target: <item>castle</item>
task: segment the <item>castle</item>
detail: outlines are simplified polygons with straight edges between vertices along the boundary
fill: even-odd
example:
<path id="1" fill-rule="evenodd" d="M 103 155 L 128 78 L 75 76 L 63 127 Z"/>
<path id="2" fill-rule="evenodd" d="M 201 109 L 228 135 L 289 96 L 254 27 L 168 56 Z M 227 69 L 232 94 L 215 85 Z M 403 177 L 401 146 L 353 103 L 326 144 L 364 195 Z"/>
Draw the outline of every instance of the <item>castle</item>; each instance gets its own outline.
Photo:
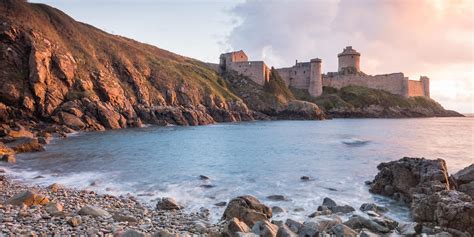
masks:
<path id="1" fill-rule="evenodd" d="M 316 97 L 321 95 L 323 86 L 332 87 L 339 89 L 350 85 L 354 85 L 383 90 L 406 97 L 419 96 L 423 96 L 430 97 L 429 77 L 421 76 L 419 81 L 411 80 L 402 73 L 396 73 L 377 75 L 367 75 L 360 70 L 360 58 L 361 54 L 348 45 L 342 52 L 338 54 L 338 71 L 334 72 L 322 73 L 322 60 L 318 58 L 312 59 L 308 62 L 296 62 L 295 66 L 276 69 L 279 74 L 285 82 L 287 86 L 299 89 L 307 90 L 309 94 Z M 270 69 L 263 61 L 249 61 L 247 56 L 242 50 L 238 51 L 221 54 L 218 69 L 220 72 L 231 70 L 248 77 L 258 84 L 263 85 L 269 81 Z"/>

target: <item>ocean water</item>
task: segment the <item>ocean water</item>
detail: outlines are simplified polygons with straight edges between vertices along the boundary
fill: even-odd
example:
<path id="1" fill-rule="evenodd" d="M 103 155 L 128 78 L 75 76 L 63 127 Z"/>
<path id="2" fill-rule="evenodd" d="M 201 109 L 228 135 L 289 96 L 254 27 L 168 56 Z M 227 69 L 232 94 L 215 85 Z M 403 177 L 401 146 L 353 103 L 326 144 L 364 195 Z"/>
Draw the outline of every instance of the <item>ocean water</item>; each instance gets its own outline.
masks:
<path id="1" fill-rule="evenodd" d="M 474 117 L 460 118 L 387 119 L 337 119 L 322 121 L 281 121 L 230 123 L 192 127 L 149 127 L 101 132 L 80 133 L 65 139 L 57 139 L 47 146 L 45 152 L 17 155 L 17 164 L 7 167 L 19 181 L 47 185 L 55 182 L 79 188 L 118 195 L 132 194 L 153 206 L 158 197 L 173 197 L 186 206 L 186 211 L 196 211 L 203 207 L 211 209 L 212 221 L 218 221 L 225 208 L 213 205 L 240 195 L 252 194 L 269 206 L 279 206 L 286 209 L 286 213 L 276 215 L 274 219 L 292 218 L 302 220 L 317 209 L 324 197 L 330 197 L 340 204 L 348 204 L 358 209 L 363 202 L 373 202 L 390 207 L 389 216 L 402 221 L 410 220 L 407 208 L 386 198 L 370 194 L 364 181 L 375 178 L 378 163 L 399 159 L 405 156 L 415 157 L 442 158 L 447 161 L 449 171 L 454 172 L 474 162 Z M 273 201 L 266 199 L 270 195 L 286 195 L 289 201 Z M 310 176 L 313 180 L 305 182 L 300 180 L 300 176 Z M 205 181 L 199 179 L 200 174 L 211 178 Z M 294 211 L 302 207 L 305 211 Z M 45 177 L 34 179 L 39 175 Z"/>

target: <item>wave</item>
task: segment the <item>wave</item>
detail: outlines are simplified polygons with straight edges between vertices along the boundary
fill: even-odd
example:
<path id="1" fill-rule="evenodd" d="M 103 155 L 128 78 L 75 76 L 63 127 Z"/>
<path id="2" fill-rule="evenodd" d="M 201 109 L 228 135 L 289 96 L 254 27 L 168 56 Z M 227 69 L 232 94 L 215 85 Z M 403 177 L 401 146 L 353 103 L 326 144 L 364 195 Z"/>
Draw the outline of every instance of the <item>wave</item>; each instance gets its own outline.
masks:
<path id="1" fill-rule="evenodd" d="M 357 138 L 348 138 L 350 139 L 345 139 L 341 142 L 344 144 L 350 146 L 362 146 L 367 144 L 371 141 Z"/>

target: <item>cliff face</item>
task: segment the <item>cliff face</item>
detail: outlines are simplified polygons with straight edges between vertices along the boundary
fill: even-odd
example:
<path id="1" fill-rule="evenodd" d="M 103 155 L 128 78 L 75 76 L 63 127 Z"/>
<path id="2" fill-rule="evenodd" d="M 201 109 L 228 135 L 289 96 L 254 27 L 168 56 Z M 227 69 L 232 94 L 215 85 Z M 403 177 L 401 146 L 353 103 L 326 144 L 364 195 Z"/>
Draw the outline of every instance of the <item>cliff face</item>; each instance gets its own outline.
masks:
<path id="1" fill-rule="evenodd" d="M 253 119 L 253 114 L 242 101 L 230 91 L 217 82 L 222 79 L 204 64 L 196 60 L 177 55 L 161 49 L 118 36 L 111 35 L 91 26 L 77 22 L 58 10 L 42 4 L 32 4 L 17 0 L 0 0 L 0 7 L 0 103 L 0 121 L 5 122 L 19 119 L 64 124 L 73 129 L 92 130 L 112 129 L 138 125 L 143 122 L 157 124 L 199 125 L 216 122 L 249 120 Z"/>

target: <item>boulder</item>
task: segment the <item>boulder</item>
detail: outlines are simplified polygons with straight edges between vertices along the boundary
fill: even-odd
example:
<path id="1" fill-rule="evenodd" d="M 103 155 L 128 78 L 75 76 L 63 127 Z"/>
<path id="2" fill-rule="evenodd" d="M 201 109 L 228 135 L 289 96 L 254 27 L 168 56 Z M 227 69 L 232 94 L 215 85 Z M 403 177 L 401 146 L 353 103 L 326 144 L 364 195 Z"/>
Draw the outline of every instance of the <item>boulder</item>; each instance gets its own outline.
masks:
<path id="1" fill-rule="evenodd" d="M 452 176 L 457 186 L 457 190 L 458 190 L 467 194 L 474 198 L 474 164 L 471 164 L 471 165 L 459 171 L 453 175 Z"/>
<path id="2" fill-rule="evenodd" d="M 352 207 L 348 205 L 339 206 L 335 201 L 327 197 L 323 199 L 323 203 L 322 205 L 318 207 L 317 211 L 319 211 L 322 213 L 328 213 L 328 209 L 329 210 L 333 213 L 349 213 L 354 211 L 356 210 Z M 316 214 L 318 213 L 313 213 Z"/>
<path id="3" fill-rule="evenodd" d="M 84 215 L 96 217 L 110 216 L 110 214 L 106 211 L 103 209 L 99 207 L 87 205 L 81 208 L 78 213 L 80 215 Z"/>
<path id="4" fill-rule="evenodd" d="M 341 206 L 337 206 L 329 207 L 330 210 L 334 213 L 347 213 L 354 212 L 355 210 L 354 208 L 348 205 L 345 205 Z"/>
<path id="5" fill-rule="evenodd" d="M 453 177 L 458 185 L 461 184 L 469 183 L 473 181 L 474 181 L 474 163 L 467 167 L 466 167 L 463 169 L 454 174 Z"/>
<path id="6" fill-rule="evenodd" d="M 411 222 L 407 223 L 400 223 L 398 227 L 397 228 L 398 233 L 399 233 L 404 236 L 415 236 L 417 233 L 417 229 L 421 229 L 421 227 L 418 223 L 414 222 Z"/>
<path id="7" fill-rule="evenodd" d="M 7 146 L 2 142 L 0 142 L 0 156 L 7 154 L 13 154 L 15 153 L 14 150 Z"/>
<path id="8" fill-rule="evenodd" d="M 209 180 L 210 178 L 209 177 L 204 175 L 201 175 L 199 176 L 200 180 Z"/>
<path id="9" fill-rule="evenodd" d="M 262 220 L 260 221 L 259 221 L 253 226 L 251 231 L 256 234 L 262 237 L 276 237 L 279 227 L 266 220 Z"/>
<path id="10" fill-rule="evenodd" d="M 343 223 L 345 225 L 352 229 L 357 229 L 359 230 L 365 228 L 377 233 L 386 233 L 390 232 L 390 229 L 381 225 L 370 219 L 358 215 L 354 215 L 347 221 Z"/>
<path id="11" fill-rule="evenodd" d="M 331 215 L 332 213 L 332 211 L 328 209 L 323 211 L 318 211 L 314 212 L 307 217 L 312 218 L 313 218 L 317 216 L 327 215 Z"/>
<path id="12" fill-rule="evenodd" d="M 69 225 L 73 226 L 71 227 L 76 227 L 80 225 L 82 223 L 82 219 L 81 216 L 75 216 L 71 218 L 67 221 Z"/>
<path id="13" fill-rule="evenodd" d="M 54 216 L 61 215 L 63 212 L 64 207 L 63 206 L 60 202 L 48 202 L 50 203 L 46 204 L 45 209 L 48 213 L 49 215 Z"/>
<path id="14" fill-rule="evenodd" d="M 301 228 L 303 227 L 303 223 L 290 219 L 287 219 L 285 223 L 292 232 L 297 233 L 298 233 Z"/>
<path id="15" fill-rule="evenodd" d="M 347 226 L 343 224 L 338 224 L 331 228 L 331 232 L 337 237 L 357 237 L 358 233 Z"/>
<path id="16" fill-rule="evenodd" d="M 378 205 L 373 203 L 363 203 L 360 208 L 361 211 L 364 212 L 372 211 L 380 214 L 388 211 L 388 208 L 381 206 Z"/>
<path id="17" fill-rule="evenodd" d="M 179 210 L 183 208 L 182 206 L 178 204 L 178 203 L 175 199 L 168 197 L 164 197 L 160 199 L 157 204 L 156 207 L 157 210 Z"/>
<path id="18" fill-rule="evenodd" d="M 8 131 L 7 136 L 11 137 L 12 138 L 33 138 L 34 136 L 34 134 L 33 133 L 22 126 L 18 124 L 17 123 L 17 128 Z"/>
<path id="19" fill-rule="evenodd" d="M 16 163 L 16 159 L 14 155 L 12 154 L 5 154 L 4 156 L 3 154 L 1 161 L 6 162 L 12 164 Z"/>
<path id="20" fill-rule="evenodd" d="M 272 209 L 272 213 L 275 214 L 282 213 L 286 212 L 284 209 L 278 206 L 273 206 Z"/>
<path id="21" fill-rule="evenodd" d="M 280 227 L 279 227 L 276 237 L 298 237 L 298 235 L 290 230 L 287 226 L 282 226 Z"/>
<path id="22" fill-rule="evenodd" d="M 52 192 L 58 192 L 56 191 L 64 189 L 66 188 L 62 185 L 57 183 L 55 183 L 51 184 L 49 187 L 48 185 L 48 189 Z"/>
<path id="23" fill-rule="evenodd" d="M 271 196 L 267 196 L 267 199 L 274 201 L 286 201 L 289 199 L 286 196 L 282 195 L 269 195 Z"/>
<path id="24" fill-rule="evenodd" d="M 330 198 L 326 197 L 323 200 L 323 204 L 321 205 L 328 207 L 328 208 L 337 206 L 336 202 Z"/>
<path id="25" fill-rule="evenodd" d="M 223 207 L 227 205 L 227 202 L 223 201 L 221 202 L 215 203 L 214 205 L 218 207 Z"/>
<path id="26" fill-rule="evenodd" d="M 311 179 L 311 177 L 307 176 L 304 176 L 300 177 L 300 180 L 305 181 L 310 181 Z"/>
<path id="27" fill-rule="evenodd" d="M 7 146 L 11 148 L 13 150 L 18 153 L 25 152 L 31 152 L 44 151 L 44 147 L 39 143 L 38 139 L 34 138 L 20 138 L 12 142 L 8 143 L 7 142 Z"/>
<path id="28" fill-rule="evenodd" d="M 469 232 L 469 233 L 474 234 L 474 212 L 474 203 L 471 197 L 464 193 L 452 190 L 453 191 L 443 191 L 428 195 L 420 195 L 415 198 L 411 206 L 411 210 L 414 221 L 419 222 L 430 222 L 440 226 Z"/>
<path id="29" fill-rule="evenodd" d="M 316 217 L 310 221 L 308 221 L 304 222 L 302 227 L 299 229 L 298 234 L 301 236 L 315 236 L 320 233 L 324 231 L 326 232 L 330 230 L 330 229 L 338 224 L 342 223 L 341 218 L 335 215 L 331 215 L 333 216 L 320 216 Z"/>
<path id="30" fill-rule="evenodd" d="M 389 229 L 390 230 L 392 230 L 398 227 L 399 223 L 396 221 L 390 218 L 383 216 L 374 216 L 370 217 L 371 220 L 380 225 Z"/>
<path id="31" fill-rule="evenodd" d="M 17 194 L 11 198 L 7 201 L 7 204 L 18 206 L 24 205 L 28 206 L 37 205 L 44 205 L 48 203 L 49 203 L 49 199 L 46 197 L 40 194 L 36 194 L 35 192 L 31 191 L 25 191 L 25 192 Z"/>
<path id="32" fill-rule="evenodd" d="M 224 232 L 234 237 L 235 233 L 240 232 L 246 233 L 251 231 L 249 227 L 243 222 L 236 218 L 231 218 L 227 223 L 224 228 Z"/>
<path id="33" fill-rule="evenodd" d="M 120 213 L 113 213 L 115 214 L 111 217 L 116 221 L 119 222 L 123 222 L 136 223 L 139 221 L 133 216 Z"/>
<path id="34" fill-rule="evenodd" d="M 263 220 L 267 220 L 272 217 L 272 210 L 267 206 L 263 204 L 256 198 L 247 194 L 246 196 L 242 196 L 232 199 L 225 210 L 222 218 L 225 220 L 229 220 L 235 217 L 241 220 L 249 226 L 252 226 L 259 221 Z"/>
<path id="35" fill-rule="evenodd" d="M 370 186 L 370 191 L 374 193 L 392 197 L 400 201 L 410 203 L 414 194 L 419 193 L 428 195 L 440 191 L 450 189 L 446 164 L 444 160 L 440 159 L 434 160 L 430 160 L 422 158 L 414 158 L 405 157 L 402 159 L 380 164 L 377 166 L 379 172 Z"/>
<path id="36" fill-rule="evenodd" d="M 86 124 L 78 117 L 76 115 L 65 112 L 61 112 L 60 111 L 59 116 L 61 119 L 61 123 L 75 130 L 80 130 L 85 128 L 86 126 Z"/>

